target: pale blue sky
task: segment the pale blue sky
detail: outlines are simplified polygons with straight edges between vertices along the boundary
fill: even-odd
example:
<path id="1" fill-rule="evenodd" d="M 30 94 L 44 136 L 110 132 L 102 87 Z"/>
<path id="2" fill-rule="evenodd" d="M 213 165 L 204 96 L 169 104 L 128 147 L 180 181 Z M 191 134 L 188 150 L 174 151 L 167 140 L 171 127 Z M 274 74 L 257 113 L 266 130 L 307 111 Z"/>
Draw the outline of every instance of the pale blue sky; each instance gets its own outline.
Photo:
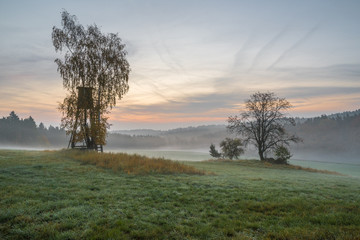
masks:
<path id="1" fill-rule="evenodd" d="M 245 99 L 256 91 L 272 91 L 289 100 L 294 106 L 290 113 L 294 116 L 310 116 L 358 109 L 360 101 L 360 1 L 333 1 L 327 0 L 313 1 L 207 1 L 203 0 L 179 1 L 10 1 L 0 0 L 0 116 L 6 116 L 13 109 L 22 117 L 32 116 L 40 123 L 58 125 L 61 118 L 56 105 L 64 98 L 65 92 L 62 88 L 62 80 L 56 70 L 55 58 L 60 56 L 54 50 L 51 40 L 52 26 L 60 27 L 61 11 L 65 9 L 76 16 L 81 24 L 88 25 L 95 23 L 105 32 L 117 32 L 127 45 L 128 57 L 132 70 L 130 78 L 130 91 L 117 105 L 109 117 L 114 129 L 141 128 L 168 128 L 201 124 L 224 123 L 227 117 L 237 113 Z"/>

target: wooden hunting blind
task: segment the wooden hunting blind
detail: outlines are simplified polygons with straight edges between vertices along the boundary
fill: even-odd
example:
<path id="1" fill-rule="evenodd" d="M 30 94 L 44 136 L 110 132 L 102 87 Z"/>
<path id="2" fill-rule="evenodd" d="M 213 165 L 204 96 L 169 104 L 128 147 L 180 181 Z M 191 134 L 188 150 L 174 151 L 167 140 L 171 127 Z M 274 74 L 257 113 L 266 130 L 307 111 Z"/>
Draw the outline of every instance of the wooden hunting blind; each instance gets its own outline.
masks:
<path id="1" fill-rule="evenodd" d="M 78 91 L 78 98 L 77 107 L 80 109 L 93 109 L 93 103 L 92 92 L 93 88 L 89 87 L 77 87 Z"/>
<path id="2" fill-rule="evenodd" d="M 93 87 L 77 87 L 78 93 L 77 97 L 75 122 L 73 128 L 69 142 L 68 148 L 79 149 L 86 149 L 90 150 L 103 151 L 103 146 L 95 141 L 97 140 L 96 131 L 93 130 L 96 120 L 94 119 L 100 118 L 100 113 L 96 111 L 94 106 L 93 93 Z"/>

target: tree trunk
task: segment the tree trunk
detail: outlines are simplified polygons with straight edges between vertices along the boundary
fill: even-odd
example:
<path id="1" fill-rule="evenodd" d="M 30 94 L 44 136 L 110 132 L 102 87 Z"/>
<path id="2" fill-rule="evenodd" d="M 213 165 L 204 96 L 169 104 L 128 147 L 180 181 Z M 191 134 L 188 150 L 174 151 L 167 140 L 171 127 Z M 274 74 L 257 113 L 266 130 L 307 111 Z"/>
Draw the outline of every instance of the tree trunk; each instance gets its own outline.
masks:
<path id="1" fill-rule="evenodd" d="M 101 122 L 100 106 L 101 101 L 100 103 L 101 93 L 101 86 L 99 86 L 98 93 L 98 114 L 97 112 L 98 116 L 98 125 L 100 128 Z M 102 153 L 103 151 L 103 147 L 101 142 L 100 147 Z M 96 149 L 98 152 L 98 143 L 95 143 Z M 100 131 L 99 128 L 98 131 Z"/>
<path id="2" fill-rule="evenodd" d="M 265 160 L 264 155 L 264 151 L 260 150 L 258 151 L 261 162 L 262 161 L 264 161 Z"/>

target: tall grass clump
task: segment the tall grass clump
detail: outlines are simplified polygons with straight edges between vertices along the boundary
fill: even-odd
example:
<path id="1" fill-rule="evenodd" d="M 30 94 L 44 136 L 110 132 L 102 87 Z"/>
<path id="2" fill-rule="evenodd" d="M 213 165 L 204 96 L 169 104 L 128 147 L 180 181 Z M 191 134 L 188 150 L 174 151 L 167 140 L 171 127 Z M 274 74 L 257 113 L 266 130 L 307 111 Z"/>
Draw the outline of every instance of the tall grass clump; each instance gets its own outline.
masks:
<path id="1" fill-rule="evenodd" d="M 204 175 L 205 171 L 201 171 L 192 166 L 190 166 L 174 161 L 161 158 L 151 158 L 143 156 L 137 154 L 115 153 L 101 153 L 89 151 L 66 150 L 62 152 L 66 155 L 65 156 L 88 164 L 92 164 L 104 168 L 111 169 L 115 172 L 123 172 L 129 174 L 135 174 L 139 175 L 144 174 L 150 174 L 154 173 L 161 174 L 191 174 Z"/>

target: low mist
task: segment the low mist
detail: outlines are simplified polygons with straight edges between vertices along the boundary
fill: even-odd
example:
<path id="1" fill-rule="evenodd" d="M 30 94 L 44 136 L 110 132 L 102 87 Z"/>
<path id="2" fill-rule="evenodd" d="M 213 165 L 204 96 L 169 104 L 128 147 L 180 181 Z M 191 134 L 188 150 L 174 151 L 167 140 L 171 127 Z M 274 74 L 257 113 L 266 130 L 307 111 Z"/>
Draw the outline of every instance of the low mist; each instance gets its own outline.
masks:
<path id="1" fill-rule="evenodd" d="M 330 162 L 354 164 L 360 164 L 359 154 L 360 156 L 360 110 L 357 111 L 305 119 L 296 118 L 297 126 L 288 126 L 288 131 L 297 135 L 303 139 L 302 143 L 295 144 L 290 146 L 290 150 L 294 160 L 304 160 Z M 192 152 L 195 161 L 200 160 L 210 159 L 209 151 L 209 147 L 211 143 L 215 144 L 218 148 L 220 142 L 227 137 L 236 137 L 227 132 L 226 125 L 209 125 L 195 127 L 181 128 L 164 131 L 147 129 L 110 131 L 107 137 L 107 145 L 104 147 L 105 151 L 124 151 L 148 155 L 153 155 L 159 157 L 160 153 L 164 157 L 170 156 L 172 152 L 175 158 L 182 156 L 179 160 L 192 160 L 190 155 L 185 156 L 185 152 Z M 47 128 L 41 123 L 37 126 L 34 119 L 30 117 L 26 119 L 19 119 L 13 111 L 9 117 L 0 119 L 0 148 L 5 149 L 17 149 L 34 150 L 57 149 L 67 148 L 69 139 L 65 134 L 65 130 L 60 128 L 51 126 Z M 245 154 L 240 157 L 243 159 L 259 159 L 255 149 L 250 147 L 245 149 Z M 183 152 L 183 154 L 178 154 L 178 152 Z"/>

